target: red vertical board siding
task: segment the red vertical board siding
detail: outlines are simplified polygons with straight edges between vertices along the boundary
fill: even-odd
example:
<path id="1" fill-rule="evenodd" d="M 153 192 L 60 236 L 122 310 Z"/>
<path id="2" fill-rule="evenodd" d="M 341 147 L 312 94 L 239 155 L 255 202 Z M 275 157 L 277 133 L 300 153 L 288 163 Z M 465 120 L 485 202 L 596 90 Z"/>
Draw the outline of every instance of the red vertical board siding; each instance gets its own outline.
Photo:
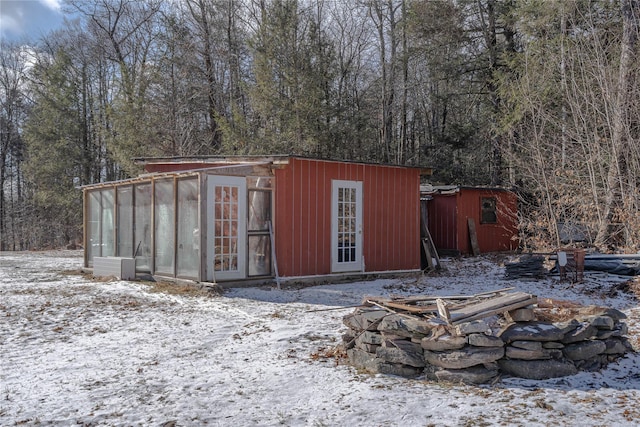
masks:
<path id="1" fill-rule="evenodd" d="M 390 204 L 389 200 L 384 200 L 387 195 L 385 170 L 375 172 L 377 184 L 376 193 L 378 199 L 376 205 L 370 207 L 376 211 L 376 218 L 374 223 L 364 225 L 365 235 L 370 236 L 372 235 L 377 237 L 378 243 L 375 248 L 367 247 L 367 251 L 374 250 L 374 256 L 369 258 L 371 258 L 366 267 L 370 269 L 381 264 L 386 250 L 390 247 L 389 242 L 389 236 L 388 229 L 390 218 L 385 217 L 385 204 Z M 365 254 L 365 261 L 368 259 Z M 369 202 L 365 205 L 369 206 Z M 372 231 L 376 229 L 375 233 Z"/>
<path id="2" fill-rule="evenodd" d="M 514 250 L 517 246 L 517 240 L 513 237 L 517 237 L 517 216 L 516 212 L 517 206 L 515 194 L 505 191 L 476 190 L 472 192 L 469 198 L 471 203 L 475 199 L 477 218 L 476 222 L 477 226 L 478 239 L 481 252 L 492 252 Z M 483 224 L 480 222 L 481 216 L 481 199 L 484 197 L 492 197 L 496 199 L 497 220 L 497 224 Z"/>
<path id="3" fill-rule="evenodd" d="M 309 261 L 311 258 L 310 249 L 309 245 L 313 243 L 315 246 L 316 242 L 310 242 L 310 231 L 311 225 L 310 220 L 309 191 L 313 182 L 310 169 L 309 164 L 303 164 L 299 169 L 300 174 L 299 177 L 301 190 L 299 207 L 300 217 L 300 223 L 298 243 L 300 249 L 298 252 L 300 256 L 300 261 L 298 267 L 300 271 L 309 271 Z"/>
<path id="4" fill-rule="evenodd" d="M 363 254 L 366 268 L 370 268 L 370 265 L 374 265 L 378 257 L 379 248 L 381 243 L 379 234 L 364 234 L 364 228 L 367 224 L 376 222 L 378 218 L 379 192 L 379 175 L 372 173 L 371 169 L 366 168 L 365 180 L 363 183 L 363 192 L 366 196 L 366 203 L 374 206 L 369 209 L 365 209 L 363 213 L 363 238 L 366 242 L 363 249 Z"/>
<path id="5" fill-rule="evenodd" d="M 471 200 L 474 199 L 473 195 L 465 189 L 463 189 L 457 193 L 457 199 L 458 215 L 457 219 L 458 223 L 458 247 L 461 252 L 467 254 L 472 252 L 470 242 L 468 226 L 468 218 L 473 218 L 476 226 L 476 232 L 479 224 L 479 216 L 475 210 L 475 203 Z"/>
<path id="6" fill-rule="evenodd" d="M 296 164 L 292 164 L 291 167 L 290 193 L 291 202 L 289 206 L 291 219 L 290 232 L 288 237 L 291 253 L 291 268 L 295 271 L 297 267 L 298 255 L 299 248 L 297 238 L 299 234 L 298 229 L 300 224 L 299 217 L 299 209 L 297 205 L 300 195 L 300 187 L 298 182 L 297 171 L 298 168 Z"/>
<path id="7" fill-rule="evenodd" d="M 388 262 L 392 265 L 393 243 L 393 216 L 387 207 L 392 206 L 392 190 L 389 181 L 389 169 L 384 169 L 379 171 L 381 176 L 380 201 L 380 215 L 376 224 L 372 224 L 372 229 L 368 232 L 373 233 L 376 227 L 381 233 L 380 254 L 380 258 L 377 265 L 382 265 L 386 256 Z"/>
<path id="8" fill-rule="evenodd" d="M 412 176 L 408 173 L 408 178 L 409 180 L 407 185 L 409 190 L 407 193 L 407 213 L 408 217 L 406 222 L 408 226 L 407 233 L 409 237 L 407 245 L 407 255 L 405 259 L 410 260 L 413 258 L 413 264 L 419 269 L 421 265 L 420 254 L 420 202 L 420 176 L 419 172 Z"/>
<path id="9" fill-rule="evenodd" d="M 434 194 L 433 199 L 428 202 L 428 228 L 437 249 L 453 251 L 459 250 L 457 234 L 458 232 L 457 211 L 456 207 L 457 203 L 457 194 L 449 195 Z"/>
<path id="10" fill-rule="evenodd" d="M 309 220 L 310 224 L 309 231 L 309 237 L 307 245 L 307 261 L 308 269 L 312 271 L 318 271 L 318 266 L 317 257 L 312 255 L 312 249 L 317 247 L 317 252 L 321 254 L 320 244 L 318 236 L 318 193 L 313 189 L 317 188 L 318 178 L 318 167 L 317 163 L 312 163 L 310 166 L 310 182 L 311 184 L 307 190 L 308 202 L 309 207 L 316 207 L 316 209 L 311 209 L 309 212 Z"/>
<path id="11" fill-rule="evenodd" d="M 364 183 L 364 200 L 365 218 L 372 218 L 364 222 L 364 237 L 366 241 L 363 250 L 367 271 L 379 271 L 413 269 L 419 268 L 419 174 L 417 170 L 388 167 L 377 167 L 370 165 L 365 165 L 365 169 L 370 173 Z"/>
<path id="12" fill-rule="evenodd" d="M 417 197 L 418 203 L 412 213 L 411 206 L 411 198 L 415 198 L 415 196 L 411 196 L 408 192 L 403 191 L 402 206 L 408 206 L 406 210 L 401 211 L 402 217 L 403 236 L 413 232 L 415 225 L 415 233 L 420 234 L 419 229 L 419 222 L 414 225 L 411 221 L 411 217 L 419 217 L 419 196 Z M 402 259 L 406 259 L 411 257 L 411 253 L 415 251 L 420 251 L 420 245 L 418 240 L 415 247 L 411 247 L 412 243 L 409 239 L 403 247 Z M 410 188 L 412 184 L 411 177 L 405 174 L 405 180 L 403 188 Z M 419 177 L 418 179 L 418 195 L 419 193 Z"/>
<path id="13" fill-rule="evenodd" d="M 292 270 L 292 247 L 290 239 L 293 234 L 291 228 L 293 225 L 291 192 L 290 188 L 291 176 L 291 168 L 277 169 L 275 170 L 274 217 L 274 235 L 278 273 L 281 275 L 287 275 L 284 273 Z"/>
<path id="14" fill-rule="evenodd" d="M 428 202 L 429 228 L 436 248 L 444 250 L 456 250 L 463 254 L 471 254 L 471 248 L 468 227 L 468 218 L 474 219 L 480 252 L 492 252 L 514 250 L 518 247 L 517 232 L 517 198 L 514 193 L 506 191 L 486 189 L 462 188 L 454 195 L 433 194 L 433 200 Z M 482 197 L 495 197 L 497 202 L 497 216 L 498 222 L 494 224 L 481 224 L 481 201 Z"/>
<path id="15" fill-rule="evenodd" d="M 318 261 L 318 266 L 316 271 L 320 274 L 325 271 L 330 271 L 331 267 L 331 201 L 331 188 L 327 183 L 330 178 L 331 174 L 326 167 L 322 167 L 322 165 L 318 165 L 319 175 L 318 187 L 316 191 L 319 197 L 317 199 L 317 209 L 321 214 L 319 221 L 319 240 L 321 244 L 318 248 L 318 252 L 317 257 Z"/>
<path id="16" fill-rule="evenodd" d="M 393 238 L 393 222 L 394 220 L 392 212 L 389 212 L 388 206 L 392 206 L 393 202 L 392 198 L 393 198 L 392 188 L 390 186 L 390 172 L 388 169 L 380 170 L 381 178 L 380 205 L 381 209 L 378 221 L 374 226 L 379 228 L 381 232 L 380 254 L 380 258 L 377 265 L 381 265 L 384 261 L 384 258 L 387 257 L 387 262 L 393 264 L 394 243 Z M 369 231 L 374 233 L 374 230 Z"/>
<path id="17" fill-rule="evenodd" d="M 375 236 L 369 236 L 364 234 L 364 225 L 374 220 L 375 212 L 363 209 L 363 255 L 366 269 L 373 260 L 371 259 L 373 255 L 369 253 L 364 249 L 370 246 L 374 248 L 376 243 Z M 374 176 L 370 174 L 368 169 L 363 168 L 363 174 L 362 178 L 363 184 L 363 205 L 365 198 L 365 194 L 367 199 L 375 200 L 376 194 L 371 191 L 375 188 L 375 182 L 371 182 Z"/>
<path id="18" fill-rule="evenodd" d="M 331 273 L 331 196 L 332 180 L 363 181 L 363 254 L 367 271 L 379 271 L 416 269 L 420 268 L 419 241 L 419 170 L 413 169 L 307 159 L 291 158 L 288 165 L 276 171 L 275 212 L 275 242 L 279 273 L 283 276 L 305 276 Z"/>
<path id="19" fill-rule="evenodd" d="M 398 253 L 400 246 L 399 244 L 402 237 L 399 232 L 399 209 L 389 209 L 387 214 L 389 218 L 390 222 L 388 229 L 390 233 L 390 240 L 391 244 L 387 255 L 390 256 L 391 262 L 393 265 L 397 265 L 398 261 Z M 400 190 L 397 182 L 396 181 L 396 169 L 391 169 L 386 172 L 388 177 L 387 182 L 389 194 L 387 200 L 391 206 L 398 206 L 398 195 L 397 190 Z"/>
<path id="20" fill-rule="evenodd" d="M 411 200 L 417 198 L 413 195 L 408 192 L 401 193 L 404 195 L 402 205 L 407 207 L 407 209 L 401 212 L 403 216 L 402 224 L 404 229 L 403 231 L 405 235 L 409 235 L 409 233 L 417 233 L 418 237 L 420 235 L 419 222 L 420 211 L 419 196 L 417 197 L 418 202 L 412 210 L 411 207 Z M 414 243 L 409 240 L 404 246 L 404 248 L 402 259 L 409 259 L 414 251 L 420 252 L 420 244 L 419 240 L 415 242 L 415 246 L 411 247 Z M 405 174 L 405 182 L 403 188 L 410 188 L 412 185 L 412 177 Z M 412 218 L 418 218 L 418 222 L 412 223 Z M 419 178 L 418 176 L 417 191 L 419 195 Z"/>

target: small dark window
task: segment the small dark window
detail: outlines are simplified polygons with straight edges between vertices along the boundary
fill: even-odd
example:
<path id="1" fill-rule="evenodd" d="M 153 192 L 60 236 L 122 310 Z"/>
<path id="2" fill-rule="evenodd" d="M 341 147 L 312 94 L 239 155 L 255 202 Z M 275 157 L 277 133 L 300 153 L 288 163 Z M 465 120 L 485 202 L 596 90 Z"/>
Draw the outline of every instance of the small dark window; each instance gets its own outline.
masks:
<path id="1" fill-rule="evenodd" d="M 490 197 L 482 197 L 481 200 L 481 223 L 486 224 L 493 224 L 497 223 L 496 202 L 496 198 Z"/>

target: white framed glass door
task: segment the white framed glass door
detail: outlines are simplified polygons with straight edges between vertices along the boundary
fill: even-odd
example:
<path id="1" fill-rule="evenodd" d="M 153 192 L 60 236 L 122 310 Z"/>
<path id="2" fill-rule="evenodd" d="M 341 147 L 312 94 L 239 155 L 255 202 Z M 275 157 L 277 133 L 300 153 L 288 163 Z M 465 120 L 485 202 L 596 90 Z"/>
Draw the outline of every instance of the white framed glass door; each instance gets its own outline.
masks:
<path id="1" fill-rule="evenodd" d="M 362 243 L 363 239 L 362 232 L 362 182 L 356 181 L 332 180 L 332 226 L 331 251 L 332 272 L 363 271 Z"/>
<path id="2" fill-rule="evenodd" d="M 247 248 L 246 235 L 247 202 L 246 189 L 246 179 L 238 177 L 215 176 L 211 175 L 208 179 L 207 190 L 207 215 L 208 219 L 207 236 L 207 279 L 211 281 L 233 279 L 241 279 L 246 277 L 246 252 Z"/>

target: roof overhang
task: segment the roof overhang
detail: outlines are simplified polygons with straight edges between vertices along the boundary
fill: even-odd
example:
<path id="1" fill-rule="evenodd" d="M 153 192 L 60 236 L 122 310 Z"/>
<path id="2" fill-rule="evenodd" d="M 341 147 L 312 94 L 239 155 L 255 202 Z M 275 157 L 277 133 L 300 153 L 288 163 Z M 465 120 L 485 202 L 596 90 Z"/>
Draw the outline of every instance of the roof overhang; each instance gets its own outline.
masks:
<path id="1" fill-rule="evenodd" d="M 429 184 L 425 185 L 420 185 L 420 192 L 423 194 L 454 194 L 466 190 L 484 191 L 491 192 L 513 192 L 512 190 L 505 188 L 500 187 L 480 186 L 473 186 L 451 185 L 432 185 Z"/>
<path id="2" fill-rule="evenodd" d="M 195 156 L 173 157 L 141 157 L 133 159 L 134 163 L 141 166 L 151 165 L 200 163 L 207 164 L 223 165 L 246 164 L 271 164 L 273 168 L 281 168 L 289 164 L 290 159 L 314 160 L 318 161 L 348 163 L 414 169 L 418 169 L 421 176 L 429 176 L 433 174 L 433 168 L 421 166 L 410 165 L 390 164 L 352 160 L 337 159 L 310 157 L 298 155 L 282 154 L 277 155 L 261 156 L 260 155 L 252 156 L 241 155 L 223 156 Z"/>
<path id="3" fill-rule="evenodd" d="M 275 155 L 273 156 L 188 156 L 166 157 L 139 157 L 133 159 L 135 164 L 143 166 L 151 164 L 177 164 L 202 163 L 219 165 L 256 164 L 265 164 L 269 163 L 276 164 L 288 163 L 288 159 L 292 156 L 284 155 Z"/>
<path id="4" fill-rule="evenodd" d="M 233 173 L 234 169 L 239 170 L 243 168 L 270 164 L 268 162 L 260 163 L 255 163 L 240 163 L 183 170 L 163 172 L 144 173 L 136 177 L 122 180 L 105 182 L 85 185 L 77 188 L 84 190 L 89 190 L 115 186 L 128 185 L 154 180 L 178 177 L 179 178 L 194 176 L 204 173 L 220 174 L 225 173 Z"/>

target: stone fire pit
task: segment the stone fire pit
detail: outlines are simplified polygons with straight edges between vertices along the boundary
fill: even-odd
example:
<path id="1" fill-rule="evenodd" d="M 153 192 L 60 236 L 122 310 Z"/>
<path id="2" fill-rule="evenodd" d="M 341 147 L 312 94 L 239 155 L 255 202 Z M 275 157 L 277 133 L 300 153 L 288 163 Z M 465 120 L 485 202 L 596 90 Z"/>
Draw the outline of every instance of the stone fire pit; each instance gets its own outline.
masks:
<path id="1" fill-rule="evenodd" d="M 548 299 L 540 300 L 532 294 L 496 292 L 467 297 L 414 297 L 407 299 L 366 298 L 361 307 L 342 319 L 349 329 L 343 338 L 349 364 L 368 372 L 413 377 L 423 376 L 433 380 L 479 384 L 497 381 L 500 376 L 512 376 L 538 380 L 573 375 L 581 371 L 596 371 L 633 350 L 626 337 L 628 331 L 624 314 L 618 310 L 604 307 L 586 306 Z"/>

